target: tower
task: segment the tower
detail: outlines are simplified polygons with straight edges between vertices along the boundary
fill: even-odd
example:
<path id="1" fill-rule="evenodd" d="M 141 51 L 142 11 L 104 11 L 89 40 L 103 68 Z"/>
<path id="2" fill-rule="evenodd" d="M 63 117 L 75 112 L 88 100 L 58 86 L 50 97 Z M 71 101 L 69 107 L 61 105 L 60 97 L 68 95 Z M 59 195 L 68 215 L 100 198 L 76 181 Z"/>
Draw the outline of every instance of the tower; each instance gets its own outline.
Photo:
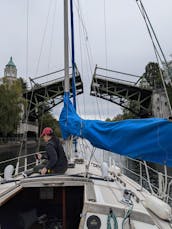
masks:
<path id="1" fill-rule="evenodd" d="M 5 67 L 4 72 L 4 77 L 8 79 L 8 80 L 12 82 L 17 79 L 17 70 L 16 66 L 13 61 L 12 57 L 10 57 L 10 59 L 8 63 Z"/>

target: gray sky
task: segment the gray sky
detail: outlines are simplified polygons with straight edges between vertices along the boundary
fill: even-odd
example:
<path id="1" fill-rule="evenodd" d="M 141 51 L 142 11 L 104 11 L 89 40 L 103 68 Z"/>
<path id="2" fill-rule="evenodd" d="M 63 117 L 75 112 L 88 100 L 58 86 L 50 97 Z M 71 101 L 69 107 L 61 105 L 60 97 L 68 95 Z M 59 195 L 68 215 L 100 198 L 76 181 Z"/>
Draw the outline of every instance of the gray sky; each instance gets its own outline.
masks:
<path id="1" fill-rule="evenodd" d="M 138 75 L 143 75 L 146 64 L 151 61 L 155 61 L 155 57 L 152 45 L 142 17 L 141 16 L 135 0 L 74 0 L 75 18 L 75 34 L 76 62 L 81 73 L 84 82 L 85 96 L 78 96 L 79 113 L 89 118 L 94 118 L 94 114 L 99 114 L 98 107 L 103 113 L 102 117 L 95 116 L 98 118 L 112 117 L 121 111 L 119 107 L 111 103 L 98 99 L 89 96 L 89 89 L 95 65 L 111 69 L 130 73 Z M 63 68 L 63 0 L 0 0 L 0 28 L 1 32 L 0 45 L 0 76 L 3 76 L 4 67 L 8 62 L 11 55 L 18 69 L 18 76 L 26 78 L 37 76 Z M 172 53 L 172 31 L 171 29 L 172 15 L 171 11 L 172 5 L 172 0 L 142 0 L 168 61 L 172 58 L 168 56 Z M 53 112 L 58 116 L 61 108 L 57 107 Z M 79 14 L 83 20 L 78 20 L 78 1 L 79 3 Z M 28 5 L 28 25 L 27 27 L 27 3 Z M 89 59 L 88 54 L 87 50 L 89 50 Z"/>

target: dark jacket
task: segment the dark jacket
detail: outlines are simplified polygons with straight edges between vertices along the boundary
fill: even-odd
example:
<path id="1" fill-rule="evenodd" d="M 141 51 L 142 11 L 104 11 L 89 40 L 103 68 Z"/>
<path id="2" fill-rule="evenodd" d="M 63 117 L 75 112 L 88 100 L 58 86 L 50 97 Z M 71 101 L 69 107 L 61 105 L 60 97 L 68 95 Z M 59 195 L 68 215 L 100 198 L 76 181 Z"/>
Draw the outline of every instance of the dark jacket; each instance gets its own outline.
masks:
<path id="1" fill-rule="evenodd" d="M 63 148 L 62 145 L 59 140 L 56 136 L 52 136 L 52 137 L 48 142 L 46 146 L 46 154 L 48 161 L 46 167 L 46 168 L 51 170 L 56 173 L 64 173 L 67 169 L 67 159 Z"/>

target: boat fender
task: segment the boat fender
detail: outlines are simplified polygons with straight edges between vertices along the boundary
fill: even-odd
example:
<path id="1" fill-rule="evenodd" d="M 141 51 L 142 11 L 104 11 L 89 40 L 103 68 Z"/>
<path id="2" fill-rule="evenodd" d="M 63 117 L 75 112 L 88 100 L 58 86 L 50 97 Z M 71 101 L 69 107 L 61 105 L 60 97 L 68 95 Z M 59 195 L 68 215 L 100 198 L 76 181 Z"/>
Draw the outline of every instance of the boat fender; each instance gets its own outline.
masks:
<path id="1" fill-rule="evenodd" d="M 121 169 L 118 167 L 114 165 L 113 165 L 109 168 L 109 172 L 114 175 L 116 176 L 120 176 L 121 174 Z"/>
<path id="2" fill-rule="evenodd" d="M 14 171 L 14 166 L 12 165 L 7 165 L 4 170 L 4 179 L 7 181 L 12 180 L 12 175 Z"/>
<path id="3" fill-rule="evenodd" d="M 101 167 L 102 177 L 106 179 L 107 177 L 108 179 L 108 166 L 106 162 L 103 162 Z"/>
<path id="4" fill-rule="evenodd" d="M 172 211 L 170 206 L 166 203 L 158 198 L 154 196 L 150 196 L 146 197 L 146 198 L 144 202 L 145 207 L 149 209 L 156 215 L 160 218 L 164 220 L 166 220 L 171 221 L 172 219 Z"/>

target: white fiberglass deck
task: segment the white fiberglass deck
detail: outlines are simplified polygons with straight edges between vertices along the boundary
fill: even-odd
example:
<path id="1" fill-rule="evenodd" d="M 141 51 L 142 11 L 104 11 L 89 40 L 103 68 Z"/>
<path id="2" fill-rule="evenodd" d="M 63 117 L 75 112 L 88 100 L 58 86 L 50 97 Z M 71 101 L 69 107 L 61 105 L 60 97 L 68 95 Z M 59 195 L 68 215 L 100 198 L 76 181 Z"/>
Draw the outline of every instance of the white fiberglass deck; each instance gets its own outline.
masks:
<path id="1" fill-rule="evenodd" d="M 101 221 L 101 228 L 103 229 L 107 227 L 107 217 L 111 209 L 116 216 L 119 226 L 118 228 L 122 228 L 122 221 L 126 212 L 128 208 L 127 204 L 123 202 L 123 194 L 125 189 L 130 190 L 135 194 L 132 198 L 133 206 L 132 212 L 130 217 L 132 224 L 133 228 L 141 228 L 145 229 L 158 228 L 162 228 L 167 229 L 172 227 L 168 222 L 162 220 L 156 216 L 151 212 L 144 207 L 144 201 L 146 197 L 150 195 L 150 193 L 141 187 L 129 178 L 123 175 L 111 177 L 112 179 L 105 181 L 101 176 L 101 171 L 99 167 L 94 164 L 90 164 L 89 170 L 88 177 L 84 177 L 85 173 L 85 164 L 75 164 L 75 168 L 69 168 L 64 176 L 35 176 L 36 174 L 31 177 L 27 178 L 23 178 L 22 176 L 18 176 L 16 181 L 5 183 L 0 184 L 0 206 L 1 206 L 12 198 L 21 190 L 28 187 L 55 187 L 84 186 L 84 192 L 83 209 L 81 213 L 81 217 L 80 224 L 79 228 L 87 228 L 87 223 L 89 216 L 94 215 L 98 216 Z"/>

